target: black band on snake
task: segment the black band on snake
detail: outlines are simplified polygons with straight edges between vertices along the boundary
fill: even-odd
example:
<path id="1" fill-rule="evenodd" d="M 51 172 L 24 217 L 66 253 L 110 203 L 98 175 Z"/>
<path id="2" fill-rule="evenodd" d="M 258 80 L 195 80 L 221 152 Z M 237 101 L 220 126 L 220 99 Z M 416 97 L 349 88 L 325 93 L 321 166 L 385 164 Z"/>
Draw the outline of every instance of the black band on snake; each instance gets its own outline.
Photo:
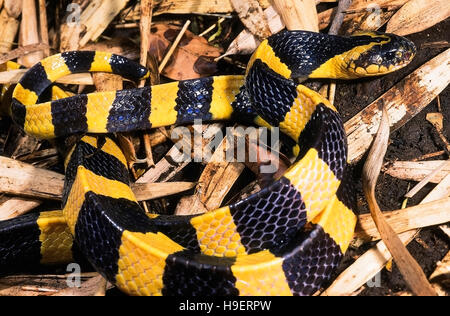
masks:
<path id="1" fill-rule="evenodd" d="M 71 260 L 72 235 L 76 245 L 97 271 L 124 292 L 133 295 L 312 295 L 328 279 L 339 264 L 353 236 L 356 218 L 352 211 L 353 197 L 351 178 L 347 174 L 347 142 L 343 124 L 334 106 L 319 94 L 294 82 L 295 78 L 327 78 L 350 79 L 387 73 L 407 65 L 415 54 L 415 47 L 409 40 L 390 34 L 367 33 L 343 37 L 300 31 L 284 31 L 264 41 L 250 60 L 246 76 L 226 76 L 184 81 L 137 89 L 79 95 L 42 103 L 39 96 L 56 80 L 68 74 L 99 71 L 115 73 L 132 80 L 146 78 L 149 72 L 141 66 L 120 56 L 98 52 L 67 52 L 47 58 L 29 70 L 14 90 L 11 113 L 14 120 L 29 134 L 41 138 L 63 137 L 74 134 L 86 134 L 70 152 L 66 160 L 66 178 L 64 190 L 62 212 L 35 214 L 0 223 L 0 267 L 8 267 L 27 255 L 44 264 Z M 276 127 L 295 142 L 296 161 L 283 175 L 261 191 L 237 203 L 197 216 L 149 216 L 140 208 L 132 191 L 125 157 L 111 137 L 100 144 L 95 135 L 148 129 L 175 124 L 190 124 L 197 118 L 205 121 L 228 120 L 237 118 L 270 128 Z M 50 237 L 57 228 L 68 236 L 57 250 Z M 14 237 L 25 231 L 33 232 L 33 237 Z"/>

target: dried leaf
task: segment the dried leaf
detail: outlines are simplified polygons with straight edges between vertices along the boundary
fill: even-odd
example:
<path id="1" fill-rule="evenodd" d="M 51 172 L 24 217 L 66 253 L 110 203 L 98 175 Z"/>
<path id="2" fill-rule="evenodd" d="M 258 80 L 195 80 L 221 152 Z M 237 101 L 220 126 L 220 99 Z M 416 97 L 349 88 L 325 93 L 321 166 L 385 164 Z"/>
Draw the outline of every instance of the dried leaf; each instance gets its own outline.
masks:
<path id="1" fill-rule="evenodd" d="M 212 75 L 217 71 L 216 64 L 213 59 L 217 57 L 222 53 L 221 49 L 210 45 L 203 37 L 196 36 L 187 30 L 169 62 L 162 72 L 163 75 L 171 79 L 176 80 L 194 79 Z M 152 25 L 152 33 L 150 36 L 149 54 L 156 56 L 160 62 L 163 59 L 168 49 L 181 30 L 177 27 L 160 23 Z"/>
<path id="2" fill-rule="evenodd" d="M 260 39 L 268 38 L 271 34 L 266 17 L 258 1 L 256 0 L 240 1 L 242 0 L 231 0 L 232 5 L 234 9 L 239 15 L 241 21 L 248 30 L 254 35 Z"/>
<path id="3" fill-rule="evenodd" d="M 19 44 L 22 46 L 36 44 L 40 42 L 40 38 L 38 30 L 37 12 L 35 2 L 34 0 L 23 0 L 23 9 L 20 29 Z M 18 63 L 25 66 L 29 68 L 30 67 L 42 60 L 44 56 L 43 52 L 32 52 L 34 53 L 27 54 L 18 59 Z"/>
<path id="4" fill-rule="evenodd" d="M 400 35 L 406 35 L 423 31 L 444 20 L 450 16 L 450 6 L 447 0 L 435 0 L 431 1 L 427 0 L 411 0 L 402 7 L 392 18 L 388 23 L 386 32 L 393 33 Z"/>

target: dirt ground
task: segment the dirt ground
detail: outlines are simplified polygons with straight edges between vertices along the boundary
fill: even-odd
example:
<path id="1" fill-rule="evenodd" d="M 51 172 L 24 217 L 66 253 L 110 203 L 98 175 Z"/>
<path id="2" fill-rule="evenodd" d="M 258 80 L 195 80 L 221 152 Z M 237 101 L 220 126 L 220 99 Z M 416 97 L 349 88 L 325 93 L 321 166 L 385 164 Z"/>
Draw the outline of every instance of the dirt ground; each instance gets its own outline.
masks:
<path id="1" fill-rule="evenodd" d="M 441 53 L 447 48 L 429 46 L 425 44 L 450 40 L 450 19 L 447 20 L 423 32 L 408 36 L 416 45 L 419 53 L 409 66 L 395 73 L 376 79 L 372 79 L 356 82 L 339 84 L 335 103 L 345 121 L 352 117 L 368 104 L 372 102 L 406 76 L 429 60 Z M 410 160 L 426 154 L 443 150 L 444 146 L 431 124 L 425 118 L 427 113 L 438 112 L 437 100 L 434 100 L 426 109 L 400 129 L 391 135 L 391 142 L 386 157 L 386 161 L 405 160 Z M 439 228 L 428 228 L 422 230 L 417 239 L 409 244 L 408 249 L 424 270 L 428 276 L 436 269 L 436 263 L 442 259 L 449 250 L 450 240 Z M 382 210 L 395 210 L 400 208 L 408 189 L 409 182 L 396 179 L 382 173 L 377 189 L 377 198 Z M 381 277 L 381 287 L 366 288 L 360 295 L 385 295 L 408 290 L 394 262 L 392 272 L 383 269 Z M 450 137 L 450 86 L 440 94 L 441 109 L 445 119 L 444 124 L 446 137 Z M 358 204 L 360 213 L 367 213 L 368 209 L 363 194 L 360 180 L 361 176 L 362 162 L 356 166 L 354 177 L 358 187 Z M 367 250 L 372 244 L 362 246 L 358 251 L 350 250 L 341 268 L 345 267 L 353 261 L 351 258 Z M 423 189 L 419 194 L 409 201 L 409 205 L 416 205 L 435 187 L 431 185 Z M 437 158 L 448 159 L 445 155 Z"/>
<path id="2" fill-rule="evenodd" d="M 380 78 L 349 82 L 338 82 L 335 104 L 344 119 L 348 120 L 410 73 L 449 47 L 438 46 L 426 44 L 450 40 L 450 19 L 447 20 L 425 31 L 408 37 L 415 42 L 418 49 L 418 53 L 412 64 L 398 72 Z M 386 159 L 390 161 L 399 160 L 410 160 L 426 154 L 442 150 L 443 145 L 433 128 L 425 119 L 426 113 L 438 111 L 436 99 L 422 112 L 403 127 L 391 135 L 391 140 Z M 418 238 L 407 247 L 428 276 L 434 271 L 437 262 L 442 259 L 449 249 L 450 239 L 438 228 L 428 228 L 422 230 Z M 396 179 L 386 175 L 381 175 L 377 189 L 378 199 L 382 210 L 395 210 L 400 208 L 403 201 L 403 196 L 408 190 L 409 182 Z M 365 296 L 394 294 L 408 289 L 394 263 L 392 273 L 384 269 L 381 276 L 381 287 L 366 288 L 359 294 Z M 441 108 L 445 118 L 445 135 L 450 138 L 450 87 L 440 94 Z M 358 191 L 358 205 L 360 213 L 367 213 L 368 209 L 363 194 L 360 180 L 362 164 L 355 166 L 354 178 Z M 338 272 L 342 270 L 354 261 L 354 259 L 373 245 L 367 244 L 357 249 L 350 249 Z M 180 176 L 185 181 L 195 180 L 202 168 L 191 164 Z M 5 138 L 11 123 L 7 118 L 0 118 L 0 155 L 2 152 Z M 244 73 L 242 69 L 222 62 L 219 66 L 219 74 L 238 73 Z M 408 203 L 415 206 L 434 186 L 428 186 Z M 155 148 L 155 157 L 162 156 L 169 145 L 165 145 Z M 246 171 L 244 178 L 251 179 L 252 175 Z M 177 203 L 172 198 L 165 203 Z M 241 62 L 245 63 L 248 58 L 244 57 Z M 111 291 L 113 295 L 120 294 L 116 291 Z M 446 159 L 449 157 L 443 156 L 438 159 Z M 61 171 L 61 166 L 55 168 Z M 158 208 L 158 201 L 154 206 Z M 226 43 L 222 44 L 227 47 Z"/>

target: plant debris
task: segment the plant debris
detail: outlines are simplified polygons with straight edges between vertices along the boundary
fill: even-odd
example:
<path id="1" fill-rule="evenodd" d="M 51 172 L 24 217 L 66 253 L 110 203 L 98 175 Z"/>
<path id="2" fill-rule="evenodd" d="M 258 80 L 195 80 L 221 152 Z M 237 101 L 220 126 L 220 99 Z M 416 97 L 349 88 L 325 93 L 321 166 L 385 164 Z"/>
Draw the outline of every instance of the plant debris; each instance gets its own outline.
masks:
<path id="1" fill-rule="evenodd" d="M 386 31 L 406 36 L 414 41 L 419 51 L 414 61 L 405 69 L 383 77 L 334 83 L 329 87 L 321 82 L 306 82 L 334 102 L 346 122 L 351 162 L 354 166 L 353 181 L 356 185 L 359 222 L 352 246 L 333 278 L 317 295 L 411 295 L 404 268 L 398 265 L 381 238 L 386 233 L 377 229 L 375 223 L 392 227 L 391 235 L 403 242 L 431 285 L 437 295 L 449 295 L 449 271 L 450 169 L 449 165 L 450 113 L 450 51 L 449 47 L 450 9 L 446 0 L 355 0 L 351 1 L 283 0 L 217 0 L 213 1 L 193 0 L 57 0 L 0 0 L 0 207 L 0 221 L 28 213 L 59 209 L 64 177 L 64 161 L 59 143 L 37 140 L 22 133 L 7 115 L 12 88 L 29 68 L 46 56 L 70 50 L 103 50 L 123 55 L 147 65 L 152 71 L 152 84 L 227 74 L 243 75 L 250 55 L 265 38 L 286 28 L 345 35 L 356 32 L 373 30 Z M 246 140 L 246 145 L 258 151 L 258 162 L 239 163 L 220 160 L 229 145 L 226 141 L 216 143 L 216 135 L 228 128 L 236 129 L 235 121 L 201 125 L 202 142 L 182 137 L 171 127 L 119 136 L 119 140 L 126 153 L 134 178 L 133 190 L 148 213 L 190 215 L 215 209 L 261 188 L 289 166 L 288 158 L 282 156 L 278 163 L 280 169 L 272 178 L 262 179 L 258 171 L 261 164 L 275 162 L 267 150 Z M 113 295 L 118 293 L 97 274 L 83 271 L 81 288 L 67 288 L 67 275 L 56 267 L 32 274 L 0 277 L 0 295 L 54 296 Z M 369 204 L 363 192 L 362 167 L 368 150 L 380 125 L 383 107 L 387 110 L 391 124 L 390 133 L 386 133 L 387 153 L 380 178 L 372 183 Z M 133 84 L 113 76 L 102 74 L 77 74 L 60 79 L 55 89 L 60 98 L 78 93 L 121 89 Z M 192 162 L 176 160 L 182 145 L 190 145 Z M 367 213 L 375 201 L 384 212 L 373 217 Z M 211 152 L 211 160 L 198 159 L 198 153 Z M 186 126 L 192 132 L 200 127 Z"/>

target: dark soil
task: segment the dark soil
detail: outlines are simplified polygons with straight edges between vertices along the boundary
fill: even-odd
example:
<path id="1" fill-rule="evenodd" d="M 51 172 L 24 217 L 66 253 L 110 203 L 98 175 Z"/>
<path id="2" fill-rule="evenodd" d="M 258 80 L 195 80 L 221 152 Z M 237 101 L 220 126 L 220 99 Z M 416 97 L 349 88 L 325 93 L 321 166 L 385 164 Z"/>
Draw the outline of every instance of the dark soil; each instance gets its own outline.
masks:
<path id="1" fill-rule="evenodd" d="M 447 48 L 428 44 L 450 40 L 450 18 L 434 27 L 423 32 L 408 37 L 416 43 L 418 54 L 412 63 L 406 68 L 382 78 L 348 82 L 339 82 L 336 97 L 335 103 L 345 121 L 349 119 L 400 81 L 406 76 Z M 386 159 L 391 161 L 398 160 L 410 160 L 426 154 L 443 150 L 443 145 L 430 123 L 425 120 L 426 113 L 439 111 L 436 99 L 423 111 L 404 126 L 391 135 L 391 140 Z M 428 276 L 434 271 L 437 262 L 441 260 L 449 250 L 449 238 L 438 228 L 428 228 L 422 230 L 417 239 L 407 247 Z M 377 189 L 378 199 L 382 210 L 395 210 L 400 208 L 409 185 L 413 183 L 396 179 L 386 175 L 381 175 Z M 381 277 L 381 287 L 367 288 L 359 295 L 369 296 L 394 294 L 408 289 L 394 263 L 392 272 L 383 269 Z M 441 109 L 445 119 L 445 135 L 450 138 L 450 87 L 440 94 Z M 362 162 L 355 167 L 354 181 L 357 185 L 358 203 L 358 213 L 367 213 L 368 209 L 362 192 L 361 179 Z M 357 258 L 374 244 L 368 244 L 356 249 L 350 249 L 339 270 L 342 271 Z M 5 139 L 11 123 L 10 119 L 0 117 L 0 154 L 2 153 Z M 243 69 L 221 61 L 219 65 L 219 74 L 244 73 Z M 410 205 L 418 204 L 434 186 L 427 186 L 423 191 L 409 201 Z M 191 166 L 179 175 L 185 179 L 190 174 L 199 174 L 201 168 Z M 161 151 L 155 155 L 160 157 L 168 147 L 154 148 Z M 235 58 L 245 64 L 249 57 Z M 233 25 L 232 32 L 237 34 L 240 29 Z M 219 43 L 222 47 L 227 47 L 229 43 Z M 235 20 L 224 23 L 227 30 L 227 23 L 234 24 Z M 448 159 L 445 155 L 438 159 Z M 234 35 L 226 38 L 234 38 Z"/>

